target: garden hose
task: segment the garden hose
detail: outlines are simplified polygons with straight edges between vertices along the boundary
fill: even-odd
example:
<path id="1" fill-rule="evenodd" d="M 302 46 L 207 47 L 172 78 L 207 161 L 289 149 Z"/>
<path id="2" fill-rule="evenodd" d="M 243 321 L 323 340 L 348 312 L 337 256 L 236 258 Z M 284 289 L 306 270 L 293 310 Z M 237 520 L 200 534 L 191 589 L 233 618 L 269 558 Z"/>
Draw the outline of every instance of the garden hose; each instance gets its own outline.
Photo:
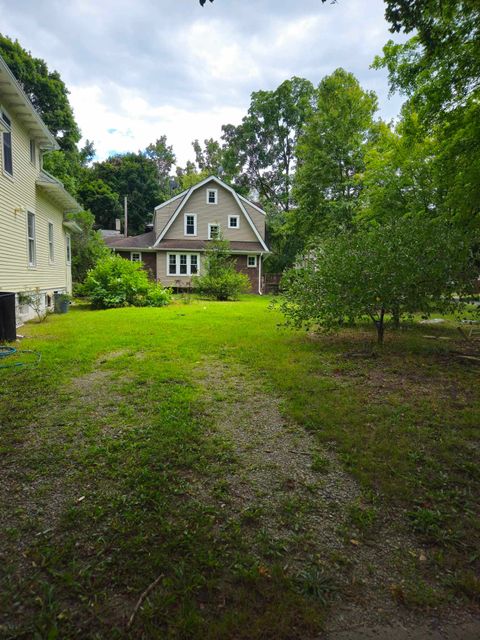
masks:
<path id="1" fill-rule="evenodd" d="M 36 351 L 28 350 L 18 350 L 14 347 L 2 346 L 0 344 L 0 363 L 5 359 L 11 356 L 22 354 L 34 354 L 36 357 L 36 359 L 32 361 L 22 361 L 10 362 L 7 364 L 0 364 L 0 368 L 12 368 L 28 366 L 33 366 L 38 365 L 41 359 L 41 353 Z"/>

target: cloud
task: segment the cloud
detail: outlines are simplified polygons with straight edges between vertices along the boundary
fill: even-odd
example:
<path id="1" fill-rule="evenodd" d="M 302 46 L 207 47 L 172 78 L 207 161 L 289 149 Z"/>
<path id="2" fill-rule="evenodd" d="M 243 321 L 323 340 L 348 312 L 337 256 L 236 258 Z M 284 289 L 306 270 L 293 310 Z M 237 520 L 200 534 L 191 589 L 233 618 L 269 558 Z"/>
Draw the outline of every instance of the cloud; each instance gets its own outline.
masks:
<path id="1" fill-rule="evenodd" d="M 285 79 L 294 75 L 306 77 L 316 84 L 340 65 L 356 74 L 364 87 L 378 92 L 382 117 L 391 118 L 399 112 L 400 99 L 389 100 L 386 73 L 369 70 L 369 65 L 390 36 L 384 17 L 383 0 L 342 0 L 334 5 L 316 0 L 257 0 L 253 3 L 242 0 L 218 0 L 201 8 L 197 0 L 87 0 L 41 0 L 18 0 L 14 3 L 0 0 L 3 33 L 18 39 L 34 55 L 45 59 L 50 67 L 59 71 L 71 92 L 71 102 L 85 138 L 93 139 L 99 158 L 105 157 L 112 148 L 121 151 L 141 149 L 165 133 L 181 164 L 193 156 L 191 142 L 195 138 L 219 137 L 222 123 L 239 122 L 247 109 L 251 92 L 261 89 L 272 89 Z"/>

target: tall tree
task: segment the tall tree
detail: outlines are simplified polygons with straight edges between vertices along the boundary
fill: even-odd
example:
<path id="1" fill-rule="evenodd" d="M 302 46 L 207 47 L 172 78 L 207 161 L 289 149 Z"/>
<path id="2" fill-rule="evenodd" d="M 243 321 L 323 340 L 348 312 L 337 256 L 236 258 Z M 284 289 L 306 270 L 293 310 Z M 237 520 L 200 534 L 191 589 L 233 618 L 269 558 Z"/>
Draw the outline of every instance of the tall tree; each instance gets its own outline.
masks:
<path id="1" fill-rule="evenodd" d="M 80 131 L 74 117 L 73 111 L 68 98 L 68 90 L 57 71 L 50 71 L 45 61 L 34 57 L 20 45 L 18 41 L 13 41 L 7 36 L 0 34 L 0 54 L 3 58 L 19 82 L 32 103 L 50 130 L 54 135 L 63 151 L 74 152 L 81 137 Z"/>
<path id="2" fill-rule="evenodd" d="M 143 232 L 146 223 L 150 222 L 154 207 L 162 201 L 162 194 L 159 186 L 156 162 L 141 153 L 127 153 L 112 156 L 102 162 L 94 163 L 92 170 L 93 178 L 102 180 L 109 187 L 108 200 L 112 192 L 118 196 L 120 205 L 122 205 L 124 196 L 128 196 L 128 231 L 130 235 Z"/>
<path id="3" fill-rule="evenodd" d="M 167 139 L 165 135 L 163 135 L 153 143 L 149 144 L 145 150 L 145 156 L 155 163 L 157 170 L 157 174 L 160 190 L 164 198 L 169 199 L 171 190 L 170 187 L 171 174 L 172 168 L 176 161 L 176 157 L 172 146 L 167 144 Z"/>
<path id="4" fill-rule="evenodd" d="M 225 172 L 224 161 L 224 150 L 219 142 L 212 138 L 204 140 L 203 148 L 197 138 L 192 144 L 195 154 L 196 163 L 200 170 L 212 175 L 218 175 Z"/>
<path id="5" fill-rule="evenodd" d="M 298 232 L 305 238 L 322 232 L 335 231 L 349 226 L 357 210 L 361 187 L 358 179 L 365 166 L 365 154 L 368 144 L 378 127 L 374 120 L 374 115 L 377 108 L 377 98 L 373 92 L 363 90 L 355 76 L 342 69 L 337 69 L 334 73 L 324 78 L 319 85 L 315 110 L 308 122 L 298 145 L 299 167 L 296 174 L 294 195 L 299 207 L 295 219 Z"/>
<path id="6" fill-rule="evenodd" d="M 256 190 L 263 205 L 272 211 L 289 211 L 292 205 L 292 179 L 296 164 L 296 145 L 304 125 L 311 113 L 314 99 L 314 87 L 308 80 L 297 77 L 285 81 L 274 91 L 260 91 L 252 93 L 249 110 L 239 126 L 227 125 L 223 127 L 223 137 L 230 154 L 230 163 L 238 165 L 240 175 L 237 181 Z"/>

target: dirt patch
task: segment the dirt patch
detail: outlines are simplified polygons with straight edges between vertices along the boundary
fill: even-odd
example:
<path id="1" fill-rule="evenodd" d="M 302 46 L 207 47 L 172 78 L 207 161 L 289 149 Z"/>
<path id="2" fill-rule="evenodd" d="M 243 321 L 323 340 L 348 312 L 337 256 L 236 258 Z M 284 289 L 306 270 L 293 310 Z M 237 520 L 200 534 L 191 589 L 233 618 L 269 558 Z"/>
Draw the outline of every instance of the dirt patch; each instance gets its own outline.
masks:
<path id="1" fill-rule="evenodd" d="M 367 500 L 355 480 L 344 471 L 332 447 L 322 449 L 312 435 L 297 425 L 287 421 L 282 415 L 280 398 L 266 392 L 248 371 L 221 363 L 208 363 L 204 368 L 203 382 L 208 416 L 213 424 L 211 437 L 225 437 L 233 446 L 237 462 L 226 477 L 222 496 L 211 492 L 210 499 L 217 497 L 230 515 L 249 525 L 244 531 L 260 561 L 265 562 L 265 550 L 258 542 L 258 532 L 262 530 L 273 547 L 278 542 L 288 557 L 285 569 L 294 577 L 314 565 L 324 570 L 333 578 L 338 588 L 339 595 L 327 624 L 327 630 L 351 629 L 360 625 L 370 628 L 395 621 L 412 628 L 433 619 L 403 608 L 393 596 L 409 566 L 424 556 L 424 551 L 405 529 L 401 514 L 377 509 L 373 529 L 363 538 L 351 517 L 363 518 L 370 513 Z M 198 488 L 202 496 L 210 489 L 204 486 Z"/>

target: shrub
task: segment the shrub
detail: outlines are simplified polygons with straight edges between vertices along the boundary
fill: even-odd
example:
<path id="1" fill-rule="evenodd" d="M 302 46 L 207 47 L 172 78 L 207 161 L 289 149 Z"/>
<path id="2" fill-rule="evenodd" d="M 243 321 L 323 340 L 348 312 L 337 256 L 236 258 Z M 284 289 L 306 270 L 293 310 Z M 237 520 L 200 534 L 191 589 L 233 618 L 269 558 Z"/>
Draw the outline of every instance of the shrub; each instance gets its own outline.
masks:
<path id="1" fill-rule="evenodd" d="M 211 243 L 210 247 L 206 254 L 205 262 L 206 266 L 206 274 L 202 276 L 195 276 L 192 280 L 192 288 L 199 294 L 219 300 L 224 301 L 238 298 L 240 294 L 249 291 L 250 287 L 250 282 L 248 277 L 244 274 L 237 272 L 229 248 L 229 242 L 220 237 Z"/>
<path id="2" fill-rule="evenodd" d="M 165 289 L 158 285 L 150 282 L 146 273 L 141 267 L 140 263 L 131 262 L 116 255 L 110 255 L 101 259 L 94 268 L 88 272 L 84 287 L 85 294 L 90 298 L 93 307 L 101 309 L 130 306 L 162 306 L 168 304 L 170 300 L 170 291 Z"/>

